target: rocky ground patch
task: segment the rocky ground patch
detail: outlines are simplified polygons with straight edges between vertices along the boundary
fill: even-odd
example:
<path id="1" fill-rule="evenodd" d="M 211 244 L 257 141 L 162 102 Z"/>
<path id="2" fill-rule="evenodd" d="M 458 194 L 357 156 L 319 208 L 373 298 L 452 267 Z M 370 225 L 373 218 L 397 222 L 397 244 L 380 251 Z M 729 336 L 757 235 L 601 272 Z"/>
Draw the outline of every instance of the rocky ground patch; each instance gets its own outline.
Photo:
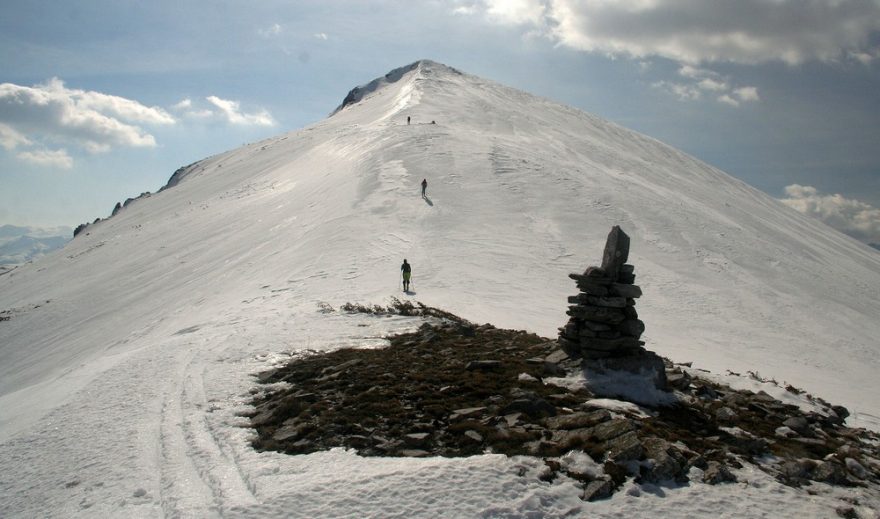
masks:
<path id="1" fill-rule="evenodd" d="M 703 379 L 693 371 L 666 361 L 666 377 L 674 392 L 673 404 L 651 408 L 621 402 L 614 406 L 584 388 L 552 384 L 555 378 L 583 373 L 580 360 L 573 360 L 553 341 L 527 332 L 477 325 L 436 309 L 397 302 L 390 308 L 347 305 L 344 310 L 381 314 L 386 312 L 425 316 L 426 321 L 417 331 L 388 337 L 389 347 L 378 349 L 348 349 L 302 355 L 281 368 L 258 375 L 260 382 L 276 389 L 256 392 L 251 422 L 257 433 L 254 448 L 300 455 L 334 447 L 354 448 L 362 456 L 470 456 L 489 452 L 543 457 L 548 468 L 542 477 L 550 481 L 561 474 L 581 481 L 585 501 L 608 497 L 630 476 L 643 483 L 674 484 L 697 478 L 711 484 L 736 481 L 733 469 L 749 462 L 770 473 L 786 485 L 799 486 L 818 481 L 834 485 L 875 486 L 880 483 L 880 440 L 875 433 L 845 426 L 846 410 L 815 399 L 816 411 L 804 412 L 763 392 L 740 391 Z"/>

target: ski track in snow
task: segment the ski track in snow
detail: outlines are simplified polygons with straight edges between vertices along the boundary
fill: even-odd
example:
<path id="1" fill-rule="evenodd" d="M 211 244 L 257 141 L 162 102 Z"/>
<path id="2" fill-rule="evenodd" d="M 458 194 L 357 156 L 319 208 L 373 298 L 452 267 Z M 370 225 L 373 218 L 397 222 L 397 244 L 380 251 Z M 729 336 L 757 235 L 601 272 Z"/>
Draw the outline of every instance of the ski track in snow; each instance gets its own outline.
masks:
<path id="1" fill-rule="evenodd" d="M 649 349 L 718 373 L 753 370 L 852 408 L 852 424 L 880 429 L 876 347 L 880 261 L 876 253 L 796 213 L 755 190 L 653 140 L 566 107 L 432 64 L 423 64 L 317 125 L 202 160 L 173 188 L 134 202 L 113 218 L 93 226 L 59 252 L 0 276 L 0 310 L 17 309 L 0 329 L 0 517 L 611 517 L 656 515 L 662 517 L 834 517 L 842 498 L 858 498 L 864 518 L 880 510 L 880 497 L 868 491 L 814 485 L 815 496 L 780 485 L 759 471 L 744 468 L 736 485 L 639 486 L 632 482 L 606 502 L 583 503 L 571 479 L 540 482 L 541 460 L 488 455 L 464 459 L 362 458 L 342 448 L 301 457 L 253 451 L 245 411 L 257 385 L 252 375 L 301 353 L 347 347 L 382 347 L 386 335 L 419 326 L 419 319 L 342 314 L 321 309 L 349 302 L 387 304 L 390 296 L 407 297 L 457 313 L 466 319 L 550 335 L 565 321 L 566 297 L 577 291 L 566 273 L 599 263 L 607 229 L 618 223 L 633 237 L 631 259 L 644 293 L 638 304 Z M 414 266 L 412 295 L 401 294 L 398 267 L 405 256 Z M 421 178 L 428 178 L 427 200 L 419 197 Z"/>

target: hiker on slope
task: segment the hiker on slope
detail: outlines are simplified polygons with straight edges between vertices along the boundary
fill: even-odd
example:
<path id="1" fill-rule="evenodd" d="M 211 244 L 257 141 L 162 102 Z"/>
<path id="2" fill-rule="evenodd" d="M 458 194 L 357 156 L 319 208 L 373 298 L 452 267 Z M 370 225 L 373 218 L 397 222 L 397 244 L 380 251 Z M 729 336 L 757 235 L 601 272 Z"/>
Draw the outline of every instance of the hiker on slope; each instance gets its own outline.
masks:
<path id="1" fill-rule="evenodd" d="M 403 288 L 405 292 L 409 290 L 410 281 L 411 277 L 411 266 L 405 258 L 400 268 L 402 273 L 403 281 Z"/>

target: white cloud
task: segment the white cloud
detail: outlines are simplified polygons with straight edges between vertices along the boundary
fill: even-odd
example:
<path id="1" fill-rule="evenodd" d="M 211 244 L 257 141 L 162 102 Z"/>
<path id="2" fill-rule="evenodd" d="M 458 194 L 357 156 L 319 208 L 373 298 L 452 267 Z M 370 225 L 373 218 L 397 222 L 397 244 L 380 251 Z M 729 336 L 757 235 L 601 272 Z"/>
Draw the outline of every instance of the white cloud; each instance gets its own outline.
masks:
<path id="1" fill-rule="evenodd" d="M 329 39 L 328 35 L 326 33 L 320 32 L 322 33 L 318 33 L 314 34 L 314 37 L 318 39 L 325 40 L 325 41 Z"/>
<path id="2" fill-rule="evenodd" d="M 483 11 L 491 22 L 508 24 L 531 25 L 545 28 L 546 35 L 564 45 L 586 51 L 639 58 L 657 56 L 691 64 L 718 62 L 753 64 L 775 61 L 797 64 L 815 60 L 830 61 L 839 59 L 850 53 L 867 52 L 872 33 L 880 30 L 880 3 L 873 0 L 746 0 L 711 2 L 700 0 L 512 0 L 473 0 L 456 3 L 455 12 Z"/>
<path id="3" fill-rule="evenodd" d="M 214 96 L 209 96 L 205 99 L 217 108 L 216 114 L 220 116 L 231 124 L 240 125 L 272 126 L 276 123 L 267 110 L 261 110 L 255 113 L 243 113 L 240 109 L 239 101 L 227 100 Z"/>
<path id="4" fill-rule="evenodd" d="M 29 139 L 6 124 L 0 123 L 0 146 L 7 150 L 12 150 L 20 146 L 27 146 L 33 144 Z"/>
<path id="5" fill-rule="evenodd" d="M 697 100 L 702 98 L 702 93 L 699 88 L 693 85 L 666 81 L 658 81 L 651 84 L 654 88 L 665 91 L 677 97 L 682 100 Z"/>
<path id="6" fill-rule="evenodd" d="M 275 121 L 268 111 L 262 110 L 252 113 L 246 113 L 242 112 L 238 101 L 222 99 L 216 96 L 209 96 L 205 98 L 210 107 L 197 107 L 191 98 L 185 98 L 171 107 L 183 117 L 189 119 L 199 119 L 203 120 L 210 119 L 221 121 L 234 125 L 251 126 L 275 126 Z"/>
<path id="7" fill-rule="evenodd" d="M 74 160 L 70 157 L 65 149 L 61 149 L 53 151 L 42 149 L 43 150 L 23 151 L 15 154 L 20 160 L 40 166 L 68 169 L 72 168 Z"/>
<path id="8" fill-rule="evenodd" d="M 830 226 L 861 241 L 868 243 L 880 243 L 880 210 L 866 203 L 856 200 L 846 198 L 839 194 L 829 195 L 820 194 L 817 189 L 811 186 L 793 184 L 785 187 L 785 192 L 788 198 L 780 199 L 783 203 L 805 214 L 818 218 Z"/>
<path id="9" fill-rule="evenodd" d="M 60 96 L 68 96 L 76 99 L 76 106 L 82 110 L 90 110 L 128 121 L 146 124 L 163 125 L 170 125 L 175 123 L 174 118 L 159 107 L 148 107 L 138 102 L 124 98 L 92 91 L 74 90 L 66 89 L 61 80 L 54 78 L 45 85 L 49 90 Z"/>
<path id="10" fill-rule="evenodd" d="M 714 91 L 725 91 L 729 89 L 729 87 L 726 82 L 720 81 L 710 78 L 706 78 L 699 81 L 697 85 L 703 90 Z"/>
<path id="11" fill-rule="evenodd" d="M 486 0 L 485 3 L 486 12 L 491 19 L 503 24 L 510 24 L 519 25 L 523 24 L 542 25 L 546 14 L 547 7 L 543 2 L 531 0 Z"/>
<path id="12" fill-rule="evenodd" d="M 269 38 L 277 36 L 282 33 L 282 28 L 277 22 L 265 28 L 258 29 L 257 33 L 264 38 Z"/>
<path id="13" fill-rule="evenodd" d="M 675 82 L 663 81 L 655 82 L 653 86 L 666 91 L 682 100 L 698 100 L 703 98 L 704 94 L 710 94 L 719 102 L 736 108 L 744 102 L 754 102 L 760 100 L 757 88 L 752 86 L 731 88 L 731 80 L 711 70 L 684 64 L 678 69 L 678 74 L 685 82 Z"/>
<path id="14" fill-rule="evenodd" d="M 850 52 L 849 57 L 851 60 L 855 60 L 863 65 L 869 66 L 879 59 L 880 59 L 880 47 L 866 50 L 858 50 Z"/>
<path id="15" fill-rule="evenodd" d="M 734 90 L 733 92 L 736 97 L 742 101 L 759 101 L 760 99 L 758 92 L 756 87 L 742 87 Z"/>
<path id="16" fill-rule="evenodd" d="M 779 62 L 795 65 L 813 61 L 827 62 L 848 59 L 871 65 L 880 55 L 875 36 L 880 29 L 880 0 L 742 0 L 716 1 L 694 0 L 458 0 L 452 4 L 455 13 L 481 15 L 492 23 L 520 26 L 528 38 L 538 33 L 562 46 L 612 57 L 627 57 L 638 61 L 654 58 L 664 58 L 689 67 L 696 73 L 707 70 L 697 66 L 715 63 L 756 64 Z M 739 87 L 719 84 L 717 78 L 703 78 L 695 88 L 718 93 L 714 98 L 731 105 L 760 100 L 754 87 Z M 687 93 L 678 97 L 692 99 L 702 97 Z"/>
<path id="17" fill-rule="evenodd" d="M 160 108 L 146 106 L 136 101 L 98 92 L 67 88 L 59 78 L 52 78 L 44 84 L 29 87 L 6 83 L 0 84 L 0 143 L 6 150 L 34 146 L 34 150 L 22 151 L 16 155 L 19 159 L 33 163 L 67 168 L 72 166 L 72 160 L 65 150 L 50 151 L 46 149 L 50 143 L 70 143 L 92 153 L 105 152 L 116 146 L 141 147 L 155 147 L 155 138 L 138 125 L 167 125 L 176 122 L 172 116 Z"/>
<path id="18" fill-rule="evenodd" d="M 738 100 L 727 94 L 722 95 L 718 96 L 717 100 L 722 103 L 732 106 L 736 107 L 740 105 L 740 103 Z"/>
<path id="19" fill-rule="evenodd" d="M 679 75 L 689 78 L 696 79 L 702 78 L 708 75 L 717 75 L 714 72 L 703 69 L 689 65 L 682 65 L 678 71 Z"/>
<path id="20" fill-rule="evenodd" d="M 170 107 L 184 117 L 191 119 L 206 119 L 215 115 L 211 110 L 205 109 L 194 109 L 192 100 L 189 98 L 185 98 Z"/>
<path id="21" fill-rule="evenodd" d="M 865 52 L 855 52 L 850 55 L 854 59 L 865 65 L 869 65 L 873 62 L 875 58 L 872 54 Z"/>
<path id="22" fill-rule="evenodd" d="M 729 91 L 726 86 L 723 90 L 728 90 L 728 91 L 718 96 L 717 100 L 722 103 L 735 107 L 739 106 L 743 103 L 761 101 L 756 87 L 742 87 L 730 90 Z"/>

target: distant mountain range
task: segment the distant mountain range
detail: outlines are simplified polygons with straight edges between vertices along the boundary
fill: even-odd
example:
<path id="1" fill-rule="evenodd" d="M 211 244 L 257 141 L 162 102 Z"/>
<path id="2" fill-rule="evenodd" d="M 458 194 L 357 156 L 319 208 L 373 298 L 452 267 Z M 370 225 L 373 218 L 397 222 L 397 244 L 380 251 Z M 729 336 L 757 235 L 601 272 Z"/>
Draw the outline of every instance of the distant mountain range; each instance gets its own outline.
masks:
<path id="1" fill-rule="evenodd" d="M 72 238 L 72 229 L 68 227 L 42 228 L 7 225 L 1 225 L 0 230 L 0 265 L 17 265 L 33 260 L 65 245 Z"/>

